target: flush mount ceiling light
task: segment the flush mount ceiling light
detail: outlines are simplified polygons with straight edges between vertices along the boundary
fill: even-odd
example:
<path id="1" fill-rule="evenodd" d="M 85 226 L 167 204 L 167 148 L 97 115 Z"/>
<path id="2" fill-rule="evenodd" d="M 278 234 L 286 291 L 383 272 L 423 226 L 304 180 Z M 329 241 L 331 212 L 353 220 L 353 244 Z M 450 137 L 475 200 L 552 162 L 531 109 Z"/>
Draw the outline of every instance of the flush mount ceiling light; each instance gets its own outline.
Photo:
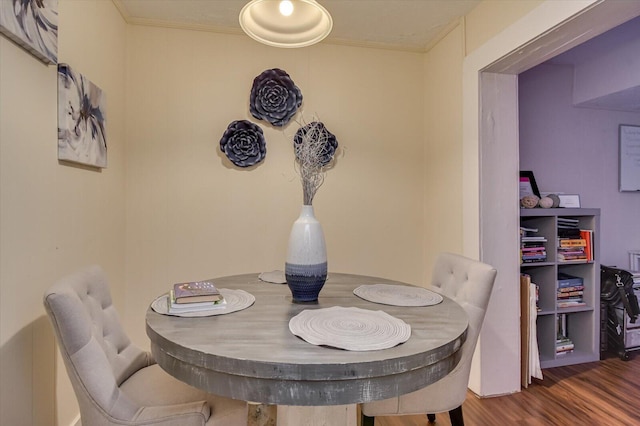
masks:
<path id="1" fill-rule="evenodd" d="M 239 22 L 244 32 L 257 41 L 270 46 L 288 48 L 304 47 L 320 42 L 331 32 L 333 22 L 329 12 L 315 0 L 252 0 L 243 7 L 240 13 Z"/>

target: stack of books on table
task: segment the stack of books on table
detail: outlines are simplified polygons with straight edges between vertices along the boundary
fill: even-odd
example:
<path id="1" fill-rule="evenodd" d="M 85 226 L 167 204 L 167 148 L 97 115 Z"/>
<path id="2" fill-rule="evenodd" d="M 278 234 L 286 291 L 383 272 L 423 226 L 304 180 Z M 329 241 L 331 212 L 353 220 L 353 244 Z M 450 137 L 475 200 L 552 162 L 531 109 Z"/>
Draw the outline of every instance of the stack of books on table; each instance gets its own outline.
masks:
<path id="1" fill-rule="evenodd" d="M 556 355 L 561 355 L 573 352 L 574 348 L 574 344 L 572 340 L 568 337 L 567 326 L 567 321 L 568 319 L 567 314 L 559 314 L 557 319 L 558 321 L 558 331 L 557 335 L 555 349 L 556 347 Z"/>
<path id="2" fill-rule="evenodd" d="M 557 288 L 557 308 L 568 308 L 586 306 L 586 304 L 583 299 L 584 289 L 583 280 L 582 278 L 563 273 L 558 273 Z"/>
<path id="3" fill-rule="evenodd" d="M 211 280 L 205 281 L 197 281 L 178 283 L 174 284 L 170 293 L 168 309 L 170 313 L 181 313 L 207 311 L 218 308 L 223 308 L 226 302 L 222 295 Z"/>
<path id="4" fill-rule="evenodd" d="M 520 228 L 521 254 L 521 262 L 524 263 L 545 262 L 547 258 L 545 243 L 548 240 L 543 236 L 537 236 L 538 229 L 534 228 L 521 227 Z"/>

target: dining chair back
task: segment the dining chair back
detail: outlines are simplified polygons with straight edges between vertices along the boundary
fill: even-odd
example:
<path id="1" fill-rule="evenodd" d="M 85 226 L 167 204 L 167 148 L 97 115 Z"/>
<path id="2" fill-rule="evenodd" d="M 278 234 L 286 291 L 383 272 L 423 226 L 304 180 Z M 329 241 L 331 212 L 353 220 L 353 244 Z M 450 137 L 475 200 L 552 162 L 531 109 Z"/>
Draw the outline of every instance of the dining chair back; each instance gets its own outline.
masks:
<path id="1" fill-rule="evenodd" d="M 55 336 L 79 405 L 82 424 L 89 426 L 134 425 L 192 426 L 233 425 L 247 425 L 247 407 L 245 402 L 211 396 L 179 381 L 159 368 L 151 354 L 133 345 L 123 329 L 112 301 L 105 273 L 99 266 L 91 266 L 61 279 L 45 292 L 43 302 L 54 329 Z"/>
<path id="2" fill-rule="evenodd" d="M 453 253 L 441 253 L 437 258 L 433 271 L 430 289 L 454 300 L 463 307 L 469 318 L 469 322 L 466 339 L 461 348 L 461 358 L 457 366 L 445 377 L 429 386 L 414 392 L 385 400 L 371 402 L 362 404 L 363 426 L 373 426 L 375 416 L 383 416 L 428 414 L 430 422 L 436 419 L 433 413 L 448 412 L 453 426 L 463 426 L 462 404 L 466 398 L 472 358 L 484 318 L 497 272 L 492 266 Z"/>

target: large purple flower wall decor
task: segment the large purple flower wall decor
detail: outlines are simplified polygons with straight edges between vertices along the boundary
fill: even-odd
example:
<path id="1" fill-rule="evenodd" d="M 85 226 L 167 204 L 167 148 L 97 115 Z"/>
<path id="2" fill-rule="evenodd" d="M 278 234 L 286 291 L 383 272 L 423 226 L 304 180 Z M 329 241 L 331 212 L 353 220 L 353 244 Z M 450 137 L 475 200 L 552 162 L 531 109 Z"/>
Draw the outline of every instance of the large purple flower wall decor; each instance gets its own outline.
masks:
<path id="1" fill-rule="evenodd" d="M 266 155 L 266 146 L 263 131 L 258 125 L 246 120 L 236 120 L 229 124 L 220 141 L 220 149 L 235 166 L 246 168 L 254 165 L 262 161 Z"/>
<path id="2" fill-rule="evenodd" d="M 265 120 L 274 126 L 279 127 L 285 126 L 296 113 L 302 103 L 303 97 L 301 91 L 295 84 L 286 71 L 277 68 L 264 71 L 254 79 L 253 85 L 250 94 L 250 112 L 256 119 Z"/>
<path id="3" fill-rule="evenodd" d="M 325 166 L 330 163 L 333 158 L 338 147 L 338 142 L 334 134 L 331 133 L 322 122 L 314 121 L 303 126 L 298 129 L 293 140 L 295 154 L 298 160 L 305 161 L 301 157 L 302 153 L 309 150 L 302 146 L 306 143 L 311 143 L 316 146 L 311 147 L 321 166 Z"/>

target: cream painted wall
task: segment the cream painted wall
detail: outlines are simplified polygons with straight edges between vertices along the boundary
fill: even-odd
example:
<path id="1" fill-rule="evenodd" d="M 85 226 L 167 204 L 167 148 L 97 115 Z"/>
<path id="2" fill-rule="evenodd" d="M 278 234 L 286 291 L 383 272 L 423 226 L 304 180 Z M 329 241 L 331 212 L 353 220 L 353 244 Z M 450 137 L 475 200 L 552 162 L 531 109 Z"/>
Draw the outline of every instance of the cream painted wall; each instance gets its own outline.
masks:
<path id="1" fill-rule="evenodd" d="M 442 251 L 462 253 L 462 165 L 461 161 L 462 149 L 461 141 L 462 135 L 462 114 L 461 110 L 462 94 L 461 80 L 462 60 L 464 54 L 463 25 L 458 25 L 425 55 L 425 89 L 424 93 L 425 103 L 424 125 L 425 141 L 425 212 L 424 216 L 425 230 L 424 238 L 425 252 L 423 267 L 427 283 L 430 278 L 435 258 Z"/>
<path id="2" fill-rule="evenodd" d="M 247 119 L 256 122 L 248 111 L 249 94 L 254 77 L 266 69 L 277 67 L 287 71 L 303 93 L 303 116 L 308 122 L 315 113 L 337 137 L 344 151 L 314 199 L 315 211 L 325 230 L 330 271 L 370 274 L 417 283 L 422 283 L 424 166 L 423 161 L 423 63 L 421 54 L 320 44 L 306 49 L 277 49 L 263 46 L 243 36 L 136 26 L 129 28 L 127 94 L 127 274 L 127 325 L 139 346 L 149 346 L 144 330 L 145 305 L 178 281 L 284 268 L 289 231 L 303 204 L 301 186 L 295 172 L 291 138 L 298 126 L 292 123 L 279 131 L 260 121 L 267 141 L 266 161 L 248 170 L 237 169 L 219 151 L 219 139 L 232 120 Z"/>
<path id="3" fill-rule="evenodd" d="M 462 113 L 462 72 L 464 57 L 539 5 L 544 0 L 485 0 L 470 12 L 460 23 L 425 54 L 425 114 L 424 119 L 425 131 L 425 199 L 424 274 L 425 280 L 429 279 L 435 257 L 441 251 L 463 252 L 463 205 L 462 184 L 463 180 Z"/>
<path id="4" fill-rule="evenodd" d="M 113 285 L 115 304 L 122 307 L 124 292 L 124 93 L 125 24 L 111 1 L 81 1 L 59 0 L 59 60 L 67 63 L 88 77 L 107 93 L 107 130 L 109 167 L 101 172 L 59 164 L 57 158 L 57 75 L 55 66 L 47 66 L 0 35 L 0 352 L 0 425 L 70 425 L 77 414 L 77 404 L 55 345 L 51 328 L 42 305 L 42 294 L 55 280 L 86 264 L 99 263 L 105 268 Z"/>
<path id="5" fill-rule="evenodd" d="M 466 55 L 474 51 L 507 27 L 517 21 L 529 12 L 542 4 L 545 0 L 484 0 L 469 13 L 465 18 L 465 32 L 466 36 L 465 45 Z"/>

